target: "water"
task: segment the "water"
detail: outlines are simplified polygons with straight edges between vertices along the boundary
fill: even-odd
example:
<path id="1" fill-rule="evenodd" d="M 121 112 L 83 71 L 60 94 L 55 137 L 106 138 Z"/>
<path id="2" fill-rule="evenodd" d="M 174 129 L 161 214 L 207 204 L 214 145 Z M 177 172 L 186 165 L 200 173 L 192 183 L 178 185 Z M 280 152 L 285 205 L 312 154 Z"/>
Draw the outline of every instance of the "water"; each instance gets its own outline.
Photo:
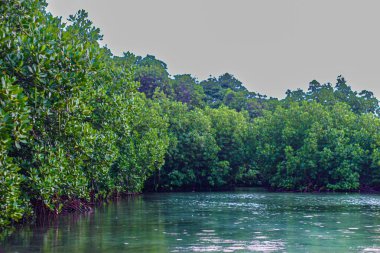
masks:
<path id="1" fill-rule="evenodd" d="M 93 214 L 77 215 L 68 215 L 43 225 L 34 225 L 20 229 L 0 244 L 3 252 L 62 252 L 66 253 L 77 252 L 142 252 L 146 253 L 173 252 L 374 252 L 380 252 L 380 195 L 342 194 L 317 194 L 250 192 L 242 192 L 214 193 L 170 193 L 148 194 L 108 204 L 95 210 Z"/>

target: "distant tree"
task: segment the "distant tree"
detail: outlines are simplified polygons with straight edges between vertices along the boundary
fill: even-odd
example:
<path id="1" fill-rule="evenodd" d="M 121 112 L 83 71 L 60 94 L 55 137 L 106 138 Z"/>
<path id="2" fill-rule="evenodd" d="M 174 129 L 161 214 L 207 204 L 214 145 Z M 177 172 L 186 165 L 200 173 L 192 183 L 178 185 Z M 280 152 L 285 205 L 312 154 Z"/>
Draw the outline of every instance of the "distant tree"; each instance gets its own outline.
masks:
<path id="1" fill-rule="evenodd" d="M 360 92 L 353 91 L 346 81 L 344 77 L 338 76 L 337 81 L 334 88 L 330 83 L 321 84 L 315 80 L 311 81 L 307 92 L 303 92 L 300 88 L 295 91 L 288 90 L 286 93 L 286 98 L 284 99 L 284 103 L 287 104 L 290 102 L 313 101 L 329 106 L 331 106 L 337 103 L 341 102 L 345 103 L 349 105 L 352 111 L 358 114 L 365 113 L 373 113 L 378 114 L 379 110 L 379 101 L 374 97 L 373 93 L 368 91 L 364 90 Z"/>
<path id="2" fill-rule="evenodd" d="M 156 89 L 162 90 L 167 94 L 171 94 L 172 92 L 169 82 L 170 82 L 169 75 L 167 71 L 167 65 L 163 62 L 155 58 L 155 56 L 149 55 L 143 58 L 139 56 L 136 56 L 128 51 L 127 53 L 124 53 L 123 57 L 114 57 L 120 64 L 126 64 L 126 66 L 134 68 L 135 72 L 134 79 L 140 83 L 139 91 L 145 93 L 147 98 L 152 98 L 153 95 Z"/>
<path id="3" fill-rule="evenodd" d="M 201 85 L 191 75 L 185 74 L 183 75 L 175 75 L 171 82 L 171 86 L 173 89 L 173 95 L 170 97 L 173 99 L 187 104 L 193 107 L 204 107 L 204 101 L 205 94 Z"/>

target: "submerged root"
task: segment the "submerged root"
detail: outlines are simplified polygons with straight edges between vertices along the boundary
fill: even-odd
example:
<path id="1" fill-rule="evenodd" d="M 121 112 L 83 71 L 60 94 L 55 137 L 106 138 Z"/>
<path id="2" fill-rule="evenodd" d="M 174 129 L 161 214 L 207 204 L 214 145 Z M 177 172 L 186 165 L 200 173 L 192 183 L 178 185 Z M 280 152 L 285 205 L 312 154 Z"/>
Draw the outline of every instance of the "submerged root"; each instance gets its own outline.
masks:
<path id="1" fill-rule="evenodd" d="M 92 213 L 95 206 L 99 204 L 107 201 L 112 200 L 116 201 L 121 198 L 127 198 L 134 197 L 140 195 L 139 193 L 134 193 L 126 192 L 122 193 L 116 192 L 106 198 L 98 197 L 95 198 L 95 194 L 90 194 L 91 202 L 85 199 L 75 198 L 71 198 L 64 196 L 54 198 L 54 202 L 57 203 L 56 208 L 52 209 L 47 206 L 44 201 L 40 200 L 33 200 L 32 204 L 34 211 L 34 215 L 38 223 L 44 223 L 49 222 L 56 219 L 60 215 L 65 214 L 76 213 L 74 214 Z"/>
<path id="2" fill-rule="evenodd" d="M 69 213 L 78 212 L 82 213 L 87 212 L 92 212 L 93 210 L 89 203 L 87 201 L 79 199 L 73 199 L 75 200 L 70 200 L 65 203 L 62 209 L 61 213 Z"/>
<path id="3" fill-rule="evenodd" d="M 47 206 L 42 200 L 37 200 L 32 202 L 34 209 L 34 213 L 38 220 L 40 218 L 45 218 L 54 217 L 60 214 L 75 213 L 80 213 L 91 212 L 93 211 L 92 204 L 89 202 L 83 199 L 70 199 L 66 197 L 62 197 L 55 201 L 58 203 L 56 208 L 52 210 L 52 209 Z M 59 209 L 58 206 L 62 206 Z"/>

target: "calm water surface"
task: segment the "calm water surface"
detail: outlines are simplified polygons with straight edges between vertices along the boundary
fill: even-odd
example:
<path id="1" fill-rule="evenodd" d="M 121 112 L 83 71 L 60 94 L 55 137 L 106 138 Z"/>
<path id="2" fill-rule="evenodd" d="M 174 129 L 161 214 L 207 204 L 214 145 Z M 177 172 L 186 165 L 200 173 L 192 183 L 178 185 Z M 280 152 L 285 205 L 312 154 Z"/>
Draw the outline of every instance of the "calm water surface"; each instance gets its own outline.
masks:
<path id="1" fill-rule="evenodd" d="M 250 192 L 229 192 L 227 193 L 170 193 L 148 194 L 112 203 L 96 209 L 94 213 L 77 216 L 68 215 L 43 225 L 26 227 L 19 230 L 0 244 L 3 252 L 88 252 L 92 253 L 103 252 L 142 252 L 146 253 L 173 252 L 373 252 L 380 252 L 380 195 L 342 194 L 309 194 Z"/>

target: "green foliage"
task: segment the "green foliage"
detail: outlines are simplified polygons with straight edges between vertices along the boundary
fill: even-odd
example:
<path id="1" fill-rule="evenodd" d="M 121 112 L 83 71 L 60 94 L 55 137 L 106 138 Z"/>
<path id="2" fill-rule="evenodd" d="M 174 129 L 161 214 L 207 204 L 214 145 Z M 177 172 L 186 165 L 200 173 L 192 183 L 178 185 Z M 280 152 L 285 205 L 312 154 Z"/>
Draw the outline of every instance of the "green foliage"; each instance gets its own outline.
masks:
<path id="1" fill-rule="evenodd" d="M 89 19 L 86 12 L 80 11 L 69 18 L 69 23 L 65 24 L 45 11 L 46 3 L 42 1 L 3 1 L 0 7 L 0 71 L 1 75 L 0 106 L 0 164 L 2 169 L 0 173 L 0 227 L 6 226 L 31 214 L 29 203 L 34 203 L 36 208 L 44 208 L 59 214 L 73 200 L 94 200 L 107 197 L 114 193 L 130 191 L 135 192 L 141 191 L 145 179 L 156 169 L 162 165 L 167 143 L 167 123 L 158 104 L 147 100 L 137 90 L 139 84 L 134 81 L 134 75 L 130 67 L 114 58 L 108 49 L 99 47 L 98 42 L 102 37 Z"/>
<path id="2" fill-rule="evenodd" d="M 212 77 L 200 83 L 203 87 L 206 96 L 205 99 L 206 104 L 212 108 L 217 108 L 223 105 L 235 110 L 240 111 L 244 110 L 248 112 L 251 118 L 261 116 L 264 110 L 270 110 L 275 108 L 279 104 L 278 100 L 273 98 L 267 99 L 267 97 L 247 90 L 240 81 L 236 79 L 233 75 L 227 73 L 218 77 L 219 78 Z"/>
<path id="3" fill-rule="evenodd" d="M 190 75 L 186 74 L 170 76 L 167 70 L 167 65 L 150 54 L 145 57 L 136 56 L 132 53 L 128 52 L 121 57 L 115 57 L 116 62 L 135 68 L 134 80 L 140 82 L 139 91 L 145 93 L 147 98 L 153 98 L 155 91 L 162 91 L 169 99 L 185 103 L 192 109 L 195 107 L 202 108 L 206 106 L 213 108 L 217 108 L 224 105 L 232 109 L 239 111 L 248 111 L 250 118 L 261 116 L 264 110 L 272 110 L 279 105 L 278 99 L 272 98 L 267 99 L 267 97 L 247 90 L 240 81 L 236 79 L 233 75 L 226 73 L 217 78 L 213 77 L 200 82 Z"/>
<path id="4" fill-rule="evenodd" d="M 221 108 L 215 109 L 206 108 L 206 113 L 209 117 L 211 119 L 212 127 L 215 133 L 215 139 L 219 148 L 218 157 L 219 160 L 228 162 L 227 172 L 224 176 L 222 181 L 226 184 L 232 186 L 236 185 L 238 180 L 250 169 L 251 163 L 248 150 L 248 141 L 249 129 L 251 126 L 247 113 L 240 113 L 226 107 L 219 107 Z"/>
<path id="5" fill-rule="evenodd" d="M 325 107 L 320 104 L 304 102 L 300 105 L 296 104 L 290 104 L 289 108 L 279 108 L 273 113 L 267 112 L 265 116 L 255 121 L 255 133 L 257 142 L 256 155 L 256 161 L 264 183 L 275 189 L 308 191 L 321 190 L 338 190 L 343 191 L 359 189 L 361 181 L 360 176 L 366 171 L 370 174 L 374 172 L 373 170 L 368 171 L 372 154 L 377 151 L 376 141 L 379 137 L 374 128 L 378 129 L 379 120 L 375 117 L 359 116 L 351 112 L 348 105 L 339 103 L 330 108 Z M 372 169 L 379 169 L 377 164 Z"/>
<path id="6" fill-rule="evenodd" d="M 1 76 L 0 97 L 0 184 L 0 227 L 4 227 L 8 225 L 13 221 L 18 221 L 26 214 L 30 213 L 28 202 L 21 189 L 21 184 L 24 178 L 19 173 L 20 167 L 11 154 L 20 149 L 28 141 L 29 137 L 30 124 L 29 119 L 29 109 L 26 102 L 28 98 L 24 96 L 22 89 L 14 83 L 15 80 L 5 76 Z"/>
<path id="7" fill-rule="evenodd" d="M 246 145 L 250 127 L 249 118 L 247 113 L 240 113 L 234 110 L 223 107 L 216 109 L 206 108 L 203 110 L 196 108 L 192 110 L 185 104 L 177 102 L 173 102 L 165 98 L 161 98 L 160 102 L 165 114 L 169 120 L 169 145 L 165 160 L 165 164 L 162 169 L 155 173 L 148 185 L 150 187 L 161 190 L 195 190 L 218 189 L 230 188 L 241 182 L 244 175 L 250 171 L 250 179 L 256 178 L 252 173 L 251 159 Z"/>
<path id="8" fill-rule="evenodd" d="M 204 107 L 204 99 L 205 95 L 202 86 L 190 75 L 176 75 L 171 81 L 171 85 L 173 89 L 173 95 L 169 97 L 175 100 L 175 101 L 179 101 L 187 104 L 193 107 Z"/>
<path id="9" fill-rule="evenodd" d="M 164 98 L 161 102 L 163 109 L 169 120 L 169 145 L 165 160 L 165 165 L 155 176 L 155 188 L 166 190 L 181 189 L 206 189 L 212 186 L 225 183 L 215 177 L 223 177 L 220 173 L 225 173 L 225 162 L 220 168 L 217 154 L 219 150 L 214 135 L 210 118 L 200 109 L 189 110 L 186 105 L 178 102 L 172 102 Z"/>
<path id="10" fill-rule="evenodd" d="M 117 142 L 120 154 L 112 169 L 112 176 L 114 177 L 116 188 L 119 192 L 141 192 L 145 181 L 154 171 L 162 166 L 164 162 L 164 156 L 168 145 L 167 126 L 166 118 L 161 117 L 161 110 L 159 106 L 156 102 L 147 100 L 143 94 L 136 97 L 134 115 L 133 113 L 130 128 L 131 135 L 127 138 Z"/>
<path id="11" fill-rule="evenodd" d="M 341 102 L 345 103 L 349 105 L 351 110 L 357 114 L 366 113 L 379 113 L 379 101 L 375 98 L 373 93 L 369 91 L 365 90 L 361 91 L 362 92 L 353 91 L 346 81 L 343 76 L 338 76 L 336 84 L 334 88 L 330 83 L 325 84 L 321 84 L 315 80 L 310 82 L 308 92 L 298 89 L 294 91 L 288 90 L 286 93 L 287 96 L 284 102 L 287 104 L 293 102 L 310 101 L 314 101 L 322 104 L 327 106 L 331 106 L 337 103 Z"/>
<path id="12" fill-rule="evenodd" d="M 122 64 L 126 64 L 131 67 L 134 67 L 135 69 L 134 79 L 140 83 L 139 91 L 145 94 L 147 98 L 152 98 L 156 90 L 157 89 L 163 91 L 167 94 L 171 94 L 172 90 L 169 84 L 170 80 L 169 78 L 169 74 L 167 71 L 167 65 L 163 62 L 155 58 L 155 56 L 149 55 L 143 58 L 139 56 L 136 56 L 128 51 L 123 57 L 115 57 L 116 60 Z"/>

